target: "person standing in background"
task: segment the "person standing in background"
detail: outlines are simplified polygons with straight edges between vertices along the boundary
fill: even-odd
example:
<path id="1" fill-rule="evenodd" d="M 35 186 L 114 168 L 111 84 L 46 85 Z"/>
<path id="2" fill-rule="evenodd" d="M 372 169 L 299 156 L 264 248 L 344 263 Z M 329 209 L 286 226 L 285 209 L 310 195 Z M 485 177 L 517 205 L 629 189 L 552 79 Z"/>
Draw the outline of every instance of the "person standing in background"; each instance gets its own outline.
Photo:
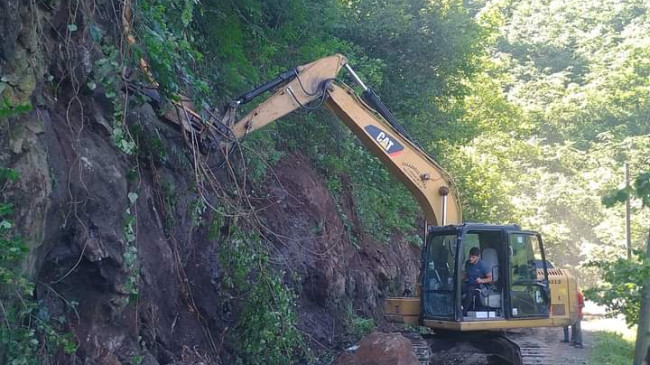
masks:
<path id="1" fill-rule="evenodd" d="M 569 326 L 563 327 L 564 339 L 560 342 L 568 343 L 577 348 L 583 348 L 581 328 L 581 321 L 583 317 L 582 308 L 585 306 L 584 301 L 584 297 L 581 291 L 579 289 L 577 293 L 578 310 L 578 314 L 576 322 L 571 326 L 571 338 L 569 338 Z"/>
<path id="2" fill-rule="evenodd" d="M 582 309 L 585 306 L 584 297 L 581 291 L 579 289 L 577 294 L 578 300 L 578 317 L 576 323 L 572 327 L 572 345 L 577 348 L 583 348 L 582 334 L 581 329 L 581 321 L 583 317 Z"/>

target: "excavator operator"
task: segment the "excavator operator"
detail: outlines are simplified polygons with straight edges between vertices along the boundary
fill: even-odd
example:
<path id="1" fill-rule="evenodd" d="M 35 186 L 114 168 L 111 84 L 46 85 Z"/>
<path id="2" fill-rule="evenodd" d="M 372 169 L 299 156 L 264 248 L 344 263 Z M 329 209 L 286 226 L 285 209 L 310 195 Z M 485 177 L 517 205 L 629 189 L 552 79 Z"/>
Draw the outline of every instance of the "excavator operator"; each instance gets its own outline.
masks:
<path id="1" fill-rule="evenodd" d="M 472 247 L 469 252 L 469 258 L 465 263 L 465 270 L 462 277 L 464 278 L 462 291 L 463 297 L 463 316 L 467 316 L 467 312 L 470 307 L 474 308 L 475 299 L 477 295 L 480 295 L 480 285 L 492 282 L 492 273 L 483 262 L 479 259 L 480 251 L 478 247 Z"/>

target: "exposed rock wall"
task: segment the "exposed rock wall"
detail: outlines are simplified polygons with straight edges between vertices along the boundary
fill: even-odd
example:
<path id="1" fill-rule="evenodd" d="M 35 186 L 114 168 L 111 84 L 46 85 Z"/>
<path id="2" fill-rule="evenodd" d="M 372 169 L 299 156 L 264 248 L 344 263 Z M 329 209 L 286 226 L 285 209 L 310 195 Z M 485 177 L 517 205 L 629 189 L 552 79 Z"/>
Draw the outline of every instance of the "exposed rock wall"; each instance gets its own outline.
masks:
<path id="1" fill-rule="evenodd" d="M 89 364 L 129 364 L 137 360 L 147 364 L 192 363 L 223 363 L 238 347 L 223 336 L 233 319 L 224 314 L 218 255 L 221 242 L 209 239 L 206 225 L 197 224 L 191 206 L 198 199 L 191 162 L 178 132 L 162 123 L 148 105 L 133 107 L 127 112 L 127 123 L 139 129 L 140 148 L 146 151 L 149 137 L 159 141 L 166 154 L 154 158 L 151 152 L 129 157 L 115 147 L 111 133 L 112 108 L 103 90 L 85 88 L 100 50 L 89 35 L 89 24 L 101 26 L 104 33 L 119 39 L 114 20 L 121 1 L 74 1 L 24 2 L 9 0 L 0 2 L 0 98 L 15 103 L 30 102 L 34 108 L 29 113 L 0 120 L 0 163 L 20 172 L 20 179 L 6 187 L 3 198 L 16 204 L 15 223 L 31 251 L 23 264 L 26 275 L 37 283 L 35 295 L 53 318 L 63 316 L 67 319 L 63 330 L 72 332 L 80 347 L 74 356 Z M 299 327 L 322 346 L 334 348 L 345 340 L 344 303 L 352 303 L 353 311 L 380 319 L 382 298 L 404 289 L 405 283 L 415 284 L 418 261 L 417 250 L 398 238 L 392 245 L 381 245 L 367 239 L 352 245 L 336 204 L 319 176 L 301 153 L 292 153 L 280 162 L 256 199 L 266 239 L 273 248 L 275 265 L 300 281 L 285 281 L 299 293 Z M 130 216 L 135 216 L 136 271 L 128 264 L 129 244 L 124 229 Z M 136 299 L 129 290 L 129 280 L 135 276 L 140 285 Z M 349 217 L 354 215 L 349 202 L 340 207 Z M 136 192 L 138 197 L 131 202 L 128 194 Z"/>
<path id="2" fill-rule="evenodd" d="M 326 189 L 323 178 L 312 169 L 305 157 L 300 154 L 292 154 L 280 162 L 274 170 L 278 179 L 271 179 L 268 191 L 270 197 L 259 205 L 265 206 L 264 219 L 269 231 L 277 234 L 274 242 L 281 262 L 286 262 L 302 279 L 300 293 L 302 313 L 301 318 L 302 327 L 309 332 L 321 343 L 332 344 L 344 337 L 341 319 L 344 315 L 342 305 L 347 299 L 352 300 L 355 313 L 380 318 L 384 298 L 390 295 L 400 294 L 408 286 L 412 290 L 416 282 L 419 262 L 419 250 L 404 241 L 397 239 L 390 245 L 381 244 L 368 239 L 362 240 L 356 249 L 350 240 L 334 200 Z M 343 208 L 348 218 L 353 215 L 351 207 Z"/>

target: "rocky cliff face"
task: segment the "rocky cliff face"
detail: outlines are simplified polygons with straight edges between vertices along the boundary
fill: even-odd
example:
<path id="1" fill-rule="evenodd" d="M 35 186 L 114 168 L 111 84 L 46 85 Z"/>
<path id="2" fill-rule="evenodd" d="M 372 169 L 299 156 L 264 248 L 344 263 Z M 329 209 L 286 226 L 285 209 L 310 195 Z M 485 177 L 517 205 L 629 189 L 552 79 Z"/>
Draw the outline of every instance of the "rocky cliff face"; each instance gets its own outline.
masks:
<path id="1" fill-rule="evenodd" d="M 89 364 L 231 363 L 236 356 L 243 356 L 236 336 L 230 336 L 246 297 L 235 298 L 223 285 L 226 269 L 220 256 L 229 241 L 226 233 L 231 225 L 256 226 L 263 244 L 270 248 L 272 267 L 297 296 L 298 327 L 317 352 L 338 347 L 347 339 L 345 306 L 355 313 L 380 319 L 382 298 L 403 291 L 405 283 L 415 284 L 419 251 L 397 237 L 391 246 L 375 243 L 370 236 L 352 245 L 341 211 L 354 223 L 353 204 L 348 198 L 339 206 L 327 191 L 322 178 L 299 152 L 286 155 L 254 192 L 247 190 L 256 219 L 225 217 L 215 221 L 216 211 L 206 207 L 198 193 L 193 161 L 180 133 L 160 120 L 149 104 L 127 103 L 124 117 L 138 148 L 131 156 L 116 147 L 113 98 L 105 88 L 92 86 L 94 67 L 103 54 L 92 33 L 100 29 L 106 41 L 120 48 L 120 1 L 31 1 L 7 0 L 0 2 L 0 97 L 12 106 L 29 103 L 33 106 L 29 112 L 0 119 L 0 165 L 18 171 L 19 179 L 5 183 L 2 200 L 14 204 L 14 228 L 30 249 L 19 270 L 36 285 L 32 299 L 49 318 L 58 318 L 57 332 L 71 333 L 79 348 L 71 354 L 58 353 L 49 360 L 67 364 L 74 359 Z M 216 172 L 225 195 L 237 193 L 225 171 Z M 215 209 L 221 204 L 218 196 L 205 196 Z M 122 88 L 116 97 L 130 99 Z M 9 290 L 2 297 L 16 300 Z"/>

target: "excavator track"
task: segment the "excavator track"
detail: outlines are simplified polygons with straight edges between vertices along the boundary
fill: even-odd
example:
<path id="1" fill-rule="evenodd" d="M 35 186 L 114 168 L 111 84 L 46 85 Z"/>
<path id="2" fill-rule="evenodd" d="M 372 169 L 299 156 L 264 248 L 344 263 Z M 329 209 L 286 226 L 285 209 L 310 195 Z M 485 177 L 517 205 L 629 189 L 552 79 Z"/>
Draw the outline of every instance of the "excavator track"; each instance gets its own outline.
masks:
<path id="1" fill-rule="evenodd" d="M 514 346 L 518 348 L 519 350 L 521 365 L 553 365 L 550 350 L 546 344 L 534 338 L 518 333 L 509 333 L 504 335 L 504 338 Z"/>
<path id="2" fill-rule="evenodd" d="M 408 339 L 411 343 L 413 347 L 413 352 L 417 358 L 419 365 L 429 365 L 431 358 L 432 354 L 430 346 L 426 339 L 418 332 L 410 331 L 404 331 L 400 333 Z"/>
<path id="3" fill-rule="evenodd" d="M 508 332 L 507 333 L 493 334 L 493 337 L 476 347 L 480 347 L 485 351 L 502 360 L 509 364 L 516 365 L 553 365 L 550 350 L 546 344 L 534 338 L 529 334 Z"/>
<path id="4" fill-rule="evenodd" d="M 532 334 L 516 332 L 501 333 L 497 332 L 465 333 L 451 333 L 431 335 L 422 335 L 417 332 L 403 330 L 402 335 L 411 341 L 416 356 L 420 365 L 439 364 L 498 364 L 521 365 L 553 365 L 551 351 L 545 343 L 534 338 Z"/>

